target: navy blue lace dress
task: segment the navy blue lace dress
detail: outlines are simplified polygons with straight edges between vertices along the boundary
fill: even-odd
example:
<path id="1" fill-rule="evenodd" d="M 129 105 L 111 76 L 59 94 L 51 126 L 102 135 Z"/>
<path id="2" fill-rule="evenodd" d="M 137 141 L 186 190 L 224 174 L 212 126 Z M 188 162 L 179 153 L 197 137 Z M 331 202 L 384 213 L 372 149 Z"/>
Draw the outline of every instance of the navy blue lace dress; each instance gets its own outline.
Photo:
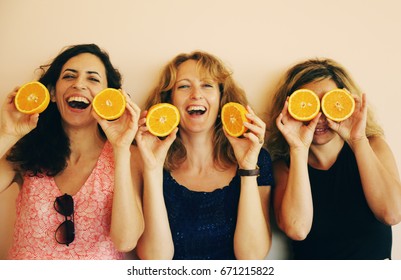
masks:
<path id="1" fill-rule="evenodd" d="M 240 178 L 237 174 L 228 185 L 210 192 L 200 192 L 192 191 L 177 183 L 172 177 L 170 173 L 164 170 L 164 178 L 163 185 L 164 197 L 174 244 L 174 259 L 189 260 L 212 259 L 228 260 L 235 259 L 233 241 L 236 224 L 238 207 L 240 192 Z M 270 156 L 266 150 L 262 149 L 259 155 L 258 164 L 262 174 L 257 178 L 258 186 L 273 186 L 272 165 Z"/>

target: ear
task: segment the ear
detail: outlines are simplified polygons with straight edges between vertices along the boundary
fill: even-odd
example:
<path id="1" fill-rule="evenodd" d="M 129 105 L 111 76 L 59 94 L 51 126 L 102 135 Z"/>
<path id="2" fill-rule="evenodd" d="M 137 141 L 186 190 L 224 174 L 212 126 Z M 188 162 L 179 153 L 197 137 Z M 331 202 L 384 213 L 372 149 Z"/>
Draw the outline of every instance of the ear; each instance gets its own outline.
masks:
<path id="1" fill-rule="evenodd" d="M 50 90 L 50 98 L 51 102 L 56 102 L 56 94 L 54 88 Z"/>

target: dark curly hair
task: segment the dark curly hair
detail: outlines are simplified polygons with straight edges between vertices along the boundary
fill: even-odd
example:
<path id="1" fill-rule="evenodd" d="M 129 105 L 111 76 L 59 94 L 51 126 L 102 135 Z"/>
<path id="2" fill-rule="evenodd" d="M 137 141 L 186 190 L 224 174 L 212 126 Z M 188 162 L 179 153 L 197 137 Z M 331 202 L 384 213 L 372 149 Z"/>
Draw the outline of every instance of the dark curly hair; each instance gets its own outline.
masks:
<path id="1" fill-rule="evenodd" d="M 56 104 L 51 102 L 45 111 L 41 114 L 36 128 L 19 140 L 13 147 L 6 159 L 15 164 L 15 168 L 19 172 L 27 173 L 31 176 L 38 176 L 45 174 L 48 176 L 54 176 L 61 172 L 66 167 L 68 159 L 70 155 L 70 142 L 62 126 L 61 117 Z M 121 88 L 122 78 L 120 72 L 113 66 L 107 53 L 95 44 L 81 44 L 67 47 L 49 64 L 43 65 L 38 68 L 43 72 L 39 80 L 42 83 L 48 88 L 50 92 L 55 89 L 57 80 L 58 80 L 63 66 L 71 58 L 83 53 L 89 53 L 98 57 L 105 66 L 107 78 L 107 86 L 113 88 Z M 106 137 L 99 125 L 98 126 L 101 136 Z"/>

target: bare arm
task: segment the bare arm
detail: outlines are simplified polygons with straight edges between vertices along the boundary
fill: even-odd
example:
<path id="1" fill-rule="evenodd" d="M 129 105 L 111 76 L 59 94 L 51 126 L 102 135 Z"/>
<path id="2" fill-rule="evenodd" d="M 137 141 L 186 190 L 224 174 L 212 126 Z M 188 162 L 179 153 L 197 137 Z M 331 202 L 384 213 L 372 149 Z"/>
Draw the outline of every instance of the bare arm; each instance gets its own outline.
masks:
<path id="1" fill-rule="evenodd" d="M 256 176 L 241 176 L 241 184 L 240 197 L 239 201 L 236 227 L 234 235 L 234 251 L 237 259 L 261 259 L 265 258 L 269 251 L 271 246 L 271 234 L 268 211 L 270 203 L 270 186 L 258 187 Z M 244 134 L 244 138 L 237 138 L 226 135 L 233 148 L 235 156 L 237 160 L 239 168 L 249 170 L 254 169 L 257 165 L 258 158 L 262 145 L 264 137 L 266 125 L 253 111 L 248 105 L 247 109 L 249 113 L 247 117 L 250 121 L 243 124 L 248 128 L 248 132 Z"/>
<path id="2" fill-rule="evenodd" d="M 388 145 L 382 137 L 371 137 L 373 138 L 362 140 L 352 144 L 352 148 L 355 154 L 365 196 L 369 206 L 377 218 L 384 223 L 391 225 L 398 224 L 401 220 L 401 186 L 400 179 L 394 157 Z"/>
<path id="3" fill-rule="evenodd" d="M 271 190 L 270 186 L 265 186 L 257 187 L 256 176 L 252 177 L 241 177 L 241 189 L 236 228 L 234 238 L 234 248 L 236 259 L 262 259 L 266 257 L 270 249 L 272 238 L 270 226 L 269 215 L 270 196 Z"/>
<path id="4" fill-rule="evenodd" d="M 281 113 L 276 120 L 276 125 L 285 138 L 289 146 L 291 163 L 289 169 L 284 161 L 278 161 L 274 163 L 275 186 L 274 201 L 275 216 L 279 227 L 285 232 L 288 237 L 294 240 L 301 240 L 305 239 L 311 229 L 313 218 L 313 208 L 311 191 L 308 170 L 307 168 L 309 149 L 313 139 L 313 134 L 321 114 L 320 113 L 307 125 L 291 117 L 288 112 L 288 101 L 287 99 Z"/>
<path id="5" fill-rule="evenodd" d="M 368 205 L 374 213 L 377 218 L 384 223 L 391 225 L 395 225 L 401 221 L 401 186 L 400 179 L 394 157 L 388 145 L 382 137 L 372 137 L 368 139 L 365 133 L 367 118 L 367 99 L 365 93 L 360 97 L 354 96 L 356 104 L 354 112 L 350 118 L 340 123 L 329 121 L 330 127 L 334 130 L 349 144 L 355 155 L 357 162 L 364 192 Z"/>
<path id="6" fill-rule="evenodd" d="M 178 129 L 175 129 L 166 139 L 161 140 L 149 133 L 145 125 L 147 112 L 145 111 L 142 118 L 139 123 L 140 127 L 136 137 L 138 147 L 141 153 L 142 159 L 144 165 L 143 174 L 143 205 L 145 222 L 146 226 L 143 234 L 138 242 L 137 252 L 139 259 L 172 259 L 174 254 L 174 248 L 163 192 L 163 168 L 168 149 L 175 140 Z"/>
<path id="7" fill-rule="evenodd" d="M 17 92 L 18 88 L 17 86 L 13 91 L 8 94 L 1 108 L 0 125 L 0 193 L 11 185 L 16 174 L 11 163 L 6 160 L 6 156 L 9 150 L 24 136 L 36 127 L 39 118 L 39 114 L 35 114 L 29 115 L 21 113 L 17 110 L 14 104 L 14 98 Z"/>
<path id="8" fill-rule="evenodd" d="M 133 170 L 135 165 L 133 162 L 138 160 L 138 158 L 132 150 L 131 152 L 124 150 L 114 150 L 115 160 L 115 184 L 113 196 L 113 203 L 110 235 L 117 249 L 122 252 L 128 252 L 135 248 L 140 237 L 144 229 L 144 223 L 140 193 L 140 185 L 138 184 L 138 180 L 133 179 L 135 170 Z"/>
<path id="9" fill-rule="evenodd" d="M 4 135 L 4 134 L 0 132 L 0 174 L 1 172 L 0 181 L 0 193 L 2 192 L 10 186 L 13 182 L 13 180 L 16 174 L 11 163 L 6 160 L 6 155 L 10 148 L 16 143 L 15 139 L 11 138 L 7 135 Z"/>
<path id="10" fill-rule="evenodd" d="M 313 217 L 313 207 L 311 191 L 307 166 L 307 155 L 294 153 L 291 157 L 291 166 L 289 169 L 284 161 L 276 161 L 273 166 L 275 179 L 274 204 L 274 209 L 277 222 L 280 229 L 285 232 L 288 237 L 294 240 L 301 240 L 305 239 L 311 229 Z"/>
<path id="11" fill-rule="evenodd" d="M 137 253 L 140 259 L 154 259 L 158 260 L 163 259 L 172 259 L 174 254 L 174 247 L 169 224 L 168 217 L 163 194 L 163 172 L 161 168 L 156 170 L 144 170 L 144 191 L 143 195 L 144 215 L 146 225 L 144 233 L 138 242 Z"/>
<path id="12" fill-rule="evenodd" d="M 140 109 L 128 96 L 124 91 L 122 91 L 127 100 L 126 109 L 123 115 L 117 120 L 110 122 L 102 119 L 93 112 L 93 115 L 104 131 L 113 148 L 114 159 L 115 163 L 115 175 L 112 210 L 110 236 L 118 251 L 127 252 L 135 248 L 138 240 L 144 229 L 144 224 L 140 194 L 140 186 L 136 180 L 135 165 L 139 157 L 139 153 L 135 153 L 135 149 L 131 145 L 132 142 L 138 129 L 138 121 L 140 113 Z"/>

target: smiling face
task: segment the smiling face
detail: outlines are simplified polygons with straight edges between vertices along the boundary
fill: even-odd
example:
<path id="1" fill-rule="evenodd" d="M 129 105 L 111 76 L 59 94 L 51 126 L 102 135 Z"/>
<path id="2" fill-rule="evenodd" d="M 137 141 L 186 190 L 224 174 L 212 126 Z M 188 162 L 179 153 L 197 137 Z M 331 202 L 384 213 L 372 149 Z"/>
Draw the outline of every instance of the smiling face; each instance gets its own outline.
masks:
<path id="1" fill-rule="evenodd" d="M 172 102 L 178 109 L 181 115 L 180 128 L 183 131 L 187 131 L 196 132 L 213 130 L 219 112 L 220 94 L 218 83 L 198 68 L 197 67 L 197 61 L 193 60 L 187 60 L 178 67 L 177 78 L 172 93 Z"/>
<path id="2" fill-rule="evenodd" d="M 60 111 L 64 124 L 77 125 L 92 123 L 97 123 L 91 114 L 91 103 L 94 97 L 98 92 L 107 87 L 107 80 L 105 67 L 101 60 L 95 55 L 87 53 L 82 53 L 68 60 L 62 68 L 59 78 L 56 83 L 55 92 L 52 97 L 52 101 L 57 103 L 58 110 Z"/>
<path id="3" fill-rule="evenodd" d="M 336 137 L 339 137 L 338 134 L 331 130 L 328 125 L 326 117 L 322 113 L 315 130 L 312 144 L 320 145 L 328 143 L 331 140 Z M 324 79 L 305 84 L 300 88 L 311 90 L 316 93 L 320 100 L 321 100 L 324 94 L 329 91 L 337 88 L 336 84 L 333 80 L 329 79 Z"/>

